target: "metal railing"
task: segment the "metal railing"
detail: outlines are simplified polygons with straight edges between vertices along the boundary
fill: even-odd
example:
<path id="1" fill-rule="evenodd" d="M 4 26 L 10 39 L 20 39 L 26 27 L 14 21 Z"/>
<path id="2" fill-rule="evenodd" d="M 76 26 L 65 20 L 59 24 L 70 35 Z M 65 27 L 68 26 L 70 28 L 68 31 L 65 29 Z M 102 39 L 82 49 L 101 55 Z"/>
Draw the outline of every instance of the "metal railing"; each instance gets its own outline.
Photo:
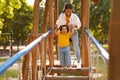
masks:
<path id="1" fill-rule="evenodd" d="M 86 36 L 89 38 L 90 42 L 90 44 L 87 43 L 88 49 L 90 46 L 89 53 L 89 58 L 90 68 L 96 68 L 94 69 L 90 69 L 90 76 L 97 80 L 107 80 L 107 73 L 109 58 L 109 54 L 107 52 L 100 44 L 91 34 L 88 30 L 89 29 L 85 29 Z M 20 63 L 19 62 L 22 57 L 32 50 L 32 48 L 33 48 L 45 38 L 53 31 L 51 30 L 48 31 L 32 42 L 28 45 L 22 50 L 17 53 L 13 56 L 11 57 L 3 63 L 0 65 L 0 75 L 3 75 L 4 78 L 4 76 L 3 72 L 4 74 L 10 67 L 15 65 L 15 63 L 18 63 L 19 64 L 17 70 L 21 69 L 22 68 Z M 20 73 L 22 72 L 20 70 L 18 75 L 22 75 Z M 19 76 L 17 77 L 19 78 Z M 10 80 L 9 78 L 8 80 Z M 21 79 L 17 79 L 19 80 Z"/>
<path id="2" fill-rule="evenodd" d="M 4 63 L 0 64 L 0 76 L 3 75 L 4 77 L 4 73 L 12 66 L 17 62 L 19 62 L 19 60 L 29 52 L 39 43 L 45 38 L 52 32 L 52 30 L 48 30 L 48 31 L 36 39 L 25 47 L 25 48 L 18 52 L 13 56 L 7 59 Z M 18 67 L 20 67 L 21 63 L 20 65 Z M 17 69 L 19 70 L 20 68 Z M 9 80 L 9 79 L 8 78 L 8 80 Z"/>
<path id="3" fill-rule="evenodd" d="M 90 44 L 87 43 L 87 44 L 89 51 L 89 65 L 91 69 L 90 70 L 90 76 L 96 80 L 107 80 L 107 73 L 108 69 L 109 55 L 108 53 L 101 45 L 92 35 L 88 30 L 86 27 L 85 31 L 86 35 L 89 40 L 89 42 Z"/>

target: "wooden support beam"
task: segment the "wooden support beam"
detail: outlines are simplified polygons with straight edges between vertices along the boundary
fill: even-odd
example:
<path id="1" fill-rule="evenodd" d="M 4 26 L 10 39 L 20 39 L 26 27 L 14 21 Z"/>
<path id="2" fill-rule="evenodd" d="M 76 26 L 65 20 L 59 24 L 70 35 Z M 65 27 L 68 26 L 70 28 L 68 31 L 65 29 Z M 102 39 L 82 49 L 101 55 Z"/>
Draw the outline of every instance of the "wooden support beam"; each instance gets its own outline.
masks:
<path id="1" fill-rule="evenodd" d="M 47 40 L 46 39 L 43 41 L 44 45 L 40 44 L 43 46 L 41 46 L 42 50 L 41 49 L 42 53 L 41 51 L 42 55 L 41 54 L 42 57 L 42 64 L 43 74 L 46 74 L 46 57 L 47 53 L 46 53 L 48 45 L 47 44 Z M 47 30 L 47 26 L 48 20 L 49 8 L 48 10 L 49 5 L 47 4 L 49 4 L 49 0 L 46 0 L 45 7 L 44 18 L 42 27 L 42 31 L 44 34 Z"/>
<path id="2" fill-rule="evenodd" d="M 28 76 L 29 68 L 29 53 L 25 55 L 23 60 L 22 69 L 22 80 L 28 80 Z"/>
<path id="3" fill-rule="evenodd" d="M 49 8 L 48 10 L 49 4 L 48 6 L 49 2 L 48 4 L 49 0 L 46 0 L 45 7 L 44 18 L 42 27 L 42 31 L 43 33 L 46 32 L 47 28 L 47 24 L 48 20 Z"/>
<path id="4" fill-rule="evenodd" d="M 32 50 L 32 80 L 38 80 L 38 75 L 37 62 L 38 58 L 36 57 L 38 57 L 37 50 L 38 47 L 36 45 Z"/>
<path id="5" fill-rule="evenodd" d="M 55 0 L 54 11 L 54 17 L 55 15 L 54 20 L 56 21 L 58 18 L 59 14 L 58 1 L 59 0 Z M 56 48 L 55 46 L 56 50 L 56 54 L 58 60 L 59 55 L 58 54 L 58 38 L 59 37 L 55 36 L 55 44 Z"/>
<path id="6" fill-rule="evenodd" d="M 120 80 L 120 9 L 119 11 L 120 5 L 120 0 L 111 0 L 111 6 L 112 4 L 111 9 L 111 15 L 110 24 L 109 33 L 110 31 L 109 36 L 109 51 L 110 55 L 109 62 L 109 75 L 107 76 L 109 76 L 108 80 Z"/>
<path id="7" fill-rule="evenodd" d="M 54 9 L 54 20 L 56 21 L 58 18 L 59 14 L 58 1 L 59 0 L 55 0 Z"/>
<path id="8" fill-rule="evenodd" d="M 46 47 L 45 41 L 47 40 L 45 40 L 40 42 L 41 50 L 41 58 L 42 58 L 41 62 L 42 60 L 41 64 L 41 68 L 43 72 L 43 74 L 46 74 L 46 53 L 47 55 L 46 51 L 45 47 L 46 49 L 45 45 Z"/>
<path id="9" fill-rule="evenodd" d="M 39 44 L 36 46 L 31 50 L 32 51 L 27 54 L 27 55 L 26 54 L 23 61 L 23 68 L 22 68 L 22 78 L 23 78 L 23 80 L 28 80 L 28 76 L 29 76 L 29 80 L 38 80 L 38 67 L 37 67 L 37 60 L 38 60 L 38 56 L 40 54 L 39 52 L 41 51 L 38 52 L 39 49 Z M 34 40 L 39 37 L 38 36 L 40 36 L 41 34 L 38 34 L 36 36 L 31 34 L 28 36 L 28 43 L 31 43 Z M 33 63 L 31 65 L 28 64 Z M 32 59 L 31 58 L 32 58 Z M 31 69 L 32 68 L 32 69 Z M 28 75 L 29 74 L 29 75 Z"/>
<path id="10" fill-rule="evenodd" d="M 50 43 L 49 48 L 49 54 L 50 66 L 53 67 L 54 63 L 54 57 L 53 48 L 54 36 L 53 38 L 54 34 L 52 32 L 49 36 L 49 38 L 48 38 Z M 51 27 L 54 31 L 54 18 L 53 5 L 53 0 L 49 0 L 49 5 L 48 3 L 49 7 L 48 6 L 49 10 L 49 17 L 50 29 Z"/>
<path id="11" fill-rule="evenodd" d="M 49 0 L 49 5 L 48 3 L 49 7 L 48 10 L 49 8 L 49 18 L 50 24 L 50 28 L 54 29 L 54 17 L 53 4 L 53 0 Z"/>
<path id="12" fill-rule="evenodd" d="M 84 67 L 88 67 L 89 65 L 88 60 L 89 62 L 88 57 L 88 47 L 90 47 L 86 45 L 89 44 L 89 40 L 87 38 L 85 34 L 85 27 L 89 27 L 89 22 L 90 8 L 90 0 L 81 0 L 81 9 L 82 7 L 81 12 L 81 16 L 82 30 L 81 42 L 82 48 L 81 48 L 82 62 L 82 66 Z"/>
<path id="13" fill-rule="evenodd" d="M 39 19 L 39 3 L 42 1 L 40 0 L 35 0 L 34 3 L 34 13 L 33 26 L 32 33 L 35 35 L 31 36 L 32 40 L 32 41 L 38 37 L 38 33 Z M 38 74 L 37 69 L 38 71 L 37 66 L 37 46 L 35 46 L 32 51 L 32 80 L 38 80 Z"/>
<path id="14" fill-rule="evenodd" d="M 29 72 L 30 75 L 29 76 L 31 76 L 30 78 L 31 78 L 31 80 L 38 80 L 38 68 L 37 68 L 37 60 L 38 60 L 38 55 L 40 54 L 38 53 L 39 45 L 37 45 L 33 48 L 30 53 L 32 55 L 28 57 L 33 58 L 29 60 L 31 61 L 31 66 L 30 66 L 31 67 L 31 72 Z M 40 34 L 33 35 L 33 34 L 29 35 L 29 37 L 30 39 L 29 39 L 30 41 L 28 41 L 30 43 L 40 36 Z M 32 75 L 32 76 L 31 76 Z"/>
<path id="15" fill-rule="evenodd" d="M 48 51 L 49 63 L 50 67 L 53 67 L 54 65 L 54 57 L 53 54 L 54 56 L 53 50 L 52 52 L 53 47 L 51 39 L 51 35 L 49 35 L 48 38 Z"/>
<path id="16" fill-rule="evenodd" d="M 37 34 L 38 32 L 39 20 L 39 3 L 42 1 L 40 0 L 35 0 L 34 3 L 34 13 L 33 26 L 32 33 Z"/>
<path id="17" fill-rule="evenodd" d="M 22 80 L 28 80 L 28 76 L 29 69 L 30 57 L 30 53 L 26 54 L 23 58 L 22 71 Z M 27 42 L 28 43 L 30 43 L 32 41 L 30 37 L 30 35 L 28 35 Z M 30 75 L 29 75 L 30 78 L 32 76 Z"/>

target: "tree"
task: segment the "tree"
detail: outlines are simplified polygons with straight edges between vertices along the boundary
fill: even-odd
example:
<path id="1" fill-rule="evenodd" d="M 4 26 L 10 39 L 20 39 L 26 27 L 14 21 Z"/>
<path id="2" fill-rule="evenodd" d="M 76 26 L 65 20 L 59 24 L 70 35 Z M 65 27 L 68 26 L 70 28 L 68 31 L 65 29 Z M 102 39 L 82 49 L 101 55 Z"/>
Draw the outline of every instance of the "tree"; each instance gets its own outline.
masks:
<path id="1" fill-rule="evenodd" d="M 26 39 L 29 32 L 30 34 L 30 32 L 32 28 L 32 25 L 31 27 L 33 16 L 32 18 L 33 8 L 27 5 L 25 1 L 26 0 L 0 0 L 0 7 L 2 10 L 0 13 L 0 24 L 2 24 L 2 26 L 0 26 L 0 31 L 3 33 L 10 33 L 11 30 L 13 30 L 13 37 L 15 38 L 13 38 L 16 43 L 18 43 L 17 45 L 19 46 L 19 42 L 22 41 L 23 43 Z"/>
<path id="2" fill-rule="evenodd" d="M 4 35 L 2 35 L 2 33 L 8 33 L 9 31 L 9 27 L 8 27 L 10 23 L 11 18 L 14 16 L 13 10 L 15 9 L 19 9 L 21 6 L 21 4 L 19 0 L 0 0 L 0 33 L 1 33 L 0 39 L 1 37 L 0 41 L 2 41 L 3 46 L 6 50 L 6 46 L 7 46 L 9 41 L 8 34 Z"/>
<path id="3" fill-rule="evenodd" d="M 14 34 L 13 35 L 15 41 L 18 46 L 19 46 L 20 41 L 23 42 L 25 42 L 27 38 L 28 33 L 30 33 L 32 28 L 32 24 L 33 16 L 32 18 L 33 11 L 33 7 L 32 9 L 29 5 L 28 7 L 27 4 L 23 1 L 25 0 L 21 1 L 21 5 L 22 4 L 20 9 L 14 9 L 14 16 L 11 20 L 11 25 L 10 26 L 13 31 Z"/>
<path id="4" fill-rule="evenodd" d="M 8 24 L 4 24 L 7 22 L 5 21 L 11 19 L 14 15 L 13 10 L 15 9 L 19 9 L 21 6 L 21 4 L 19 0 L 0 0 L 0 30 L 2 30 L 2 28 L 6 25 Z M 5 31 L 6 31 L 6 30 L 5 29 Z"/>
<path id="5" fill-rule="evenodd" d="M 95 39 L 96 37 L 98 41 L 99 39 L 100 43 L 107 43 L 108 39 L 107 40 L 108 34 L 108 28 L 109 24 L 110 12 L 110 1 L 108 0 L 100 0 L 98 4 L 92 3 L 94 2 L 91 3 L 90 14 L 90 28 L 92 33 L 95 37 Z"/>

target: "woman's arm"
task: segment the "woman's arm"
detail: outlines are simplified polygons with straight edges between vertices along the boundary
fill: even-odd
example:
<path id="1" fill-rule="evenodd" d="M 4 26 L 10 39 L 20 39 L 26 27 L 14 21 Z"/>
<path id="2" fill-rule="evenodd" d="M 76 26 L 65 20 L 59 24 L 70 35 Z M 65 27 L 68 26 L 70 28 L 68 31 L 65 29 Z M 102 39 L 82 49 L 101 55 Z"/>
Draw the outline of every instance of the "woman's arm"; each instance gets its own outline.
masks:
<path id="1" fill-rule="evenodd" d="M 71 34 L 71 36 L 76 32 L 74 31 L 78 29 L 74 27 L 73 27 L 70 32 Z"/>

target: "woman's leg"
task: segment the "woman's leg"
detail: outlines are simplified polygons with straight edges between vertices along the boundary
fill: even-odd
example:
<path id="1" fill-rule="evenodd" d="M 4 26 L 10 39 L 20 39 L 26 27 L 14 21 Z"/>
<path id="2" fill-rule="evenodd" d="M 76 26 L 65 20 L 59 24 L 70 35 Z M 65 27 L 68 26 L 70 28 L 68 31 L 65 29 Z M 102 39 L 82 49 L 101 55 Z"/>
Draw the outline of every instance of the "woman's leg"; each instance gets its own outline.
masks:
<path id="1" fill-rule="evenodd" d="M 80 54 L 79 41 L 78 34 L 77 30 L 75 30 L 75 34 L 72 36 L 71 37 L 73 43 L 74 51 L 74 52 L 76 56 L 77 61 L 79 62 L 80 60 Z"/>

